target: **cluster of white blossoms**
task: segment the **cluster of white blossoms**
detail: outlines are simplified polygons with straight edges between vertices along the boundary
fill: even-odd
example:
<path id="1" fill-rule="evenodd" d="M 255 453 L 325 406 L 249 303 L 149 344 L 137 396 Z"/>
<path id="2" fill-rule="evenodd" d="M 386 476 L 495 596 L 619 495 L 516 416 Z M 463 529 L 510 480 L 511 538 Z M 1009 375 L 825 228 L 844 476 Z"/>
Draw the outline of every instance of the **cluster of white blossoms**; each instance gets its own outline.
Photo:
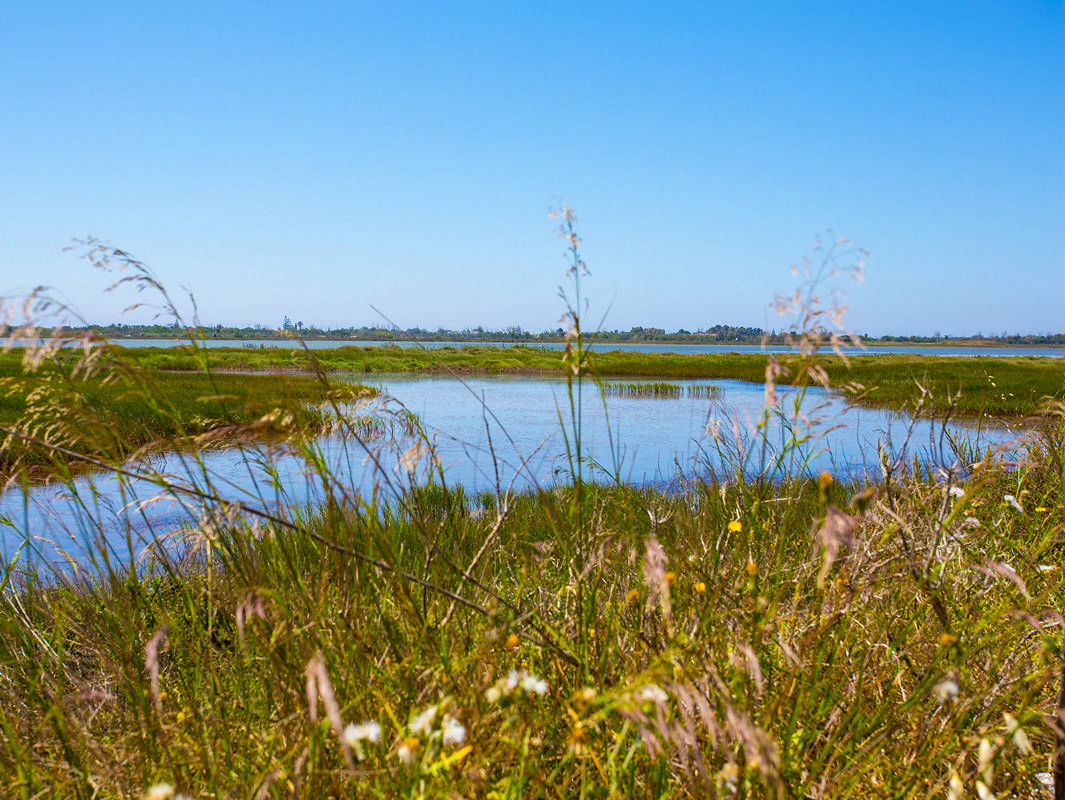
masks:
<path id="1" fill-rule="evenodd" d="M 408 724 L 405 734 L 400 736 L 396 754 L 406 767 L 413 767 L 425 752 L 439 752 L 439 746 L 455 746 L 465 742 L 467 732 L 465 726 L 449 713 L 440 713 L 440 707 L 434 704 L 414 715 Z M 368 721 L 360 724 L 350 724 L 343 730 L 343 740 L 359 761 L 365 760 L 367 744 L 380 744 L 382 733 L 381 725 L 376 721 Z"/>
<path id="2" fill-rule="evenodd" d="M 947 678 L 937 684 L 933 689 L 939 703 L 944 703 L 956 701 L 960 692 L 960 688 L 957 682 L 951 678 Z"/>
<path id="3" fill-rule="evenodd" d="M 486 691 L 485 697 L 488 702 L 495 703 L 510 697 L 520 690 L 523 694 L 541 696 L 546 694 L 549 689 L 548 684 L 542 679 L 524 670 L 512 670 L 505 679 L 500 679 Z"/>
<path id="4" fill-rule="evenodd" d="M 441 716 L 439 729 L 434 729 L 434 722 L 437 716 L 438 706 L 431 705 L 412 719 L 409 725 L 409 730 L 412 735 L 429 737 L 438 732 L 441 736 L 444 745 L 455 745 L 460 744 L 465 740 L 466 728 L 448 713 Z"/>
<path id="5" fill-rule="evenodd" d="M 1004 502 L 1018 512 L 1023 514 L 1023 508 L 1014 495 L 1010 494 L 1006 494 L 1003 498 Z"/>
<path id="6" fill-rule="evenodd" d="M 635 697 L 641 703 L 652 703 L 656 705 L 663 705 L 668 702 L 669 696 L 665 691 L 655 684 L 647 684 L 639 689 L 636 693 Z"/>
<path id="7" fill-rule="evenodd" d="M 447 713 L 441 714 L 438 706 L 434 704 L 428 707 L 413 717 L 408 724 L 408 736 L 402 738 L 397 749 L 397 755 L 406 767 L 412 767 L 420 760 L 424 743 L 432 745 L 438 742 L 445 746 L 455 746 L 465 742 L 467 730 L 455 717 Z"/>
<path id="8" fill-rule="evenodd" d="M 143 800 L 192 800 L 189 796 L 182 794 L 175 793 L 174 787 L 168 783 L 158 783 L 149 788 L 143 795 Z"/>
<path id="9" fill-rule="evenodd" d="M 362 761 L 365 757 L 364 743 L 380 744 L 381 726 L 377 721 L 368 721 L 358 725 L 350 724 L 345 728 L 343 735 L 344 739 L 355 755 L 358 760 Z"/>
<path id="10" fill-rule="evenodd" d="M 954 498 L 958 498 L 959 499 L 965 497 L 965 490 L 958 486 L 951 486 L 949 489 L 949 495 Z"/>

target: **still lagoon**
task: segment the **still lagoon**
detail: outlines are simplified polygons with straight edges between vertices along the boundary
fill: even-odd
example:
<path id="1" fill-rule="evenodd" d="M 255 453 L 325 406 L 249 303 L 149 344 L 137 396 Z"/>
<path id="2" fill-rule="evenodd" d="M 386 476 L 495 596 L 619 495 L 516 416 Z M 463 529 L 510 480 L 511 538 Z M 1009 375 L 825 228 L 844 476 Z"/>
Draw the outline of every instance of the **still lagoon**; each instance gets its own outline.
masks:
<path id="1" fill-rule="evenodd" d="M 687 387 L 712 385 L 706 381 L 676 381 L 682 394 L 675 398 L 607 396 L 606 405 L 593 385 L 584 385 L 581 407 L 583 474 L 595 480 L 649 484 L 667 489 L 730 472 L 815 475 L 826 469 L 841 477 L 879 476 L 882 455 L 942 465 L 954 460 L 955 443 L 962 442 L 974 458 L 988 449 L 1019 446 L 1020 431 L 1001 426 L 957 425 L 947 428 L 898 413 L 859 408 L 822 389 L 810 389 L 800 403 L 785 393 L 766 419 L 764 386 L 720 379 L 714 397 L 689 397 Z M 369 406 L 351 410 L 355 416 L 375 415 L 396 433 L 363 438 L 323 437 L 315 443 L 316 455 L 337 480 L 334 486 L 354 499 L 389 499 L 412 482 L 423 483 L 433 462 L 402 427 L 408 412 L 415 415 L 445 483 L 463 486 L 469 494 L 549 487 L 568 478 L 567 438 L 573 450 L 571 402 L 564 378 L 489 376 L 466 379 L 409 374 L 373 376 L 383 394 Z M 87 474 L 68 486 L 52 484 L 0 494 L 0 556 L 80 564 L 103 543 L 117 560 L 139 552 L 156 536 L 202 526 L 204 521 L 153 482 Z M 193 457 L 186 453 L 159 453 L 146 465 L 191 487 L 264 508 L 317 503 L 322 497 L 322 479 L 306 462 L 283 446 L 248 449 L 227 448 Z"/>

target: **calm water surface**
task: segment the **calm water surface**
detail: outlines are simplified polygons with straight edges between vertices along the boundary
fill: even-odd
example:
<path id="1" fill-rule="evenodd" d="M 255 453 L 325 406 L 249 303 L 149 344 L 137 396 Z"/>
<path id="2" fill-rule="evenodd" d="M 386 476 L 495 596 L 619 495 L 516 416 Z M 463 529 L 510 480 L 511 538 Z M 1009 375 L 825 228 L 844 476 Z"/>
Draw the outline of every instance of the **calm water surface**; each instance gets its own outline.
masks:
<path id="1" fill-rule="evenodd" d="M 550 485 L 567 477 L 569 468 L 562 428 L 573 426 L 565 380 L 496 376 L 465 380 L 406 374 L 373 377 L 393 398 L 377 409 L 385 419 L 405 408 L 416 415 L 434 445 L 447 482 L 475 491 Z M 606 414 L 596 388 L 584 386 L 582 450 L 588 458 L 583 470 L 597 480 L 611 480 L 615 474 L 625 481 L 668 486 L 740 464 L 751 473 L 763 469 L 761 449 L 749 445 L 764 406 L 763 386 L 739 381 L 714 381 L 721 391 L 716 399 L 665 399 L 608 397 Z M 98 475 L 80 478 L 72 488 L 47 486 L 0 495 L 0 550 L 7 561 L 22 547 L 22 557 L 54 561 L 60 551 L 81 562 L 90 545 L 104 543 L 118 559 L 141 550 L 149 536 L 199 522 L 175 498 L 158 498 L 155 486 Z M 852 407 L 822 390 L 810 390 L 800 410 L 799 432 L 811 437 L 803 447 L 786 449 L 789 428 L 772 419 L 768 424 L 768 464 L 783 451 L 791 454 L 783 468 L 815 474 L 827 468 L 842 476 L 878 472 L 877 447 L 901 448 L 910 424 L 906 416 Z M 231 449 L 206 454 L 201 462 L 176 452 L 156 457 L 151 464 L 193 486 L 212 485 L 227 498 L 264 505 L 313 503 L 321 497 L 320 483 L 298 458 L 278 452 L 253 452 Z M 423 480 L 427 465 L 423 458 L 411 476 L 402 465 L 411 441 L 380 439 L 367 445 L 337 437 L 321 440 L 319 451 L 344 490 L 366 497 L 375 491 L 387 497 L 410 480 Z M 913 427 L 907 451 L 927 461 L 943 446 L 938 429 L 923 421 Z M 1017 434 L 1007 429 L 954 428 L 978 449 L 1010 442 Z M 794 417 L 793 399 L 785 395 L 781 404 L 786 416 Z M 676 381 L 680 387 L 709 384 L 705 381 Z M 269 461 L 273 474 L 261 468 Z"/>

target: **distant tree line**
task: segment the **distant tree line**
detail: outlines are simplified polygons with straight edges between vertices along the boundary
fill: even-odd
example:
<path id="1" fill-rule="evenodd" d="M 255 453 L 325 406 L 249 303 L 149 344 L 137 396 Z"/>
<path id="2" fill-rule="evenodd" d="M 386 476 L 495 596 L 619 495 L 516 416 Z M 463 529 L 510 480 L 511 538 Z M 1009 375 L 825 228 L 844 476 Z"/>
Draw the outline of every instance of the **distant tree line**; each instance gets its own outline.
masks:
<path id="1" fill-rule="evenodd" d="M 414 327 L 403 330 L 373 326 L 334 328 L 324 328 L 285 316 L 280 326 L 275 328 L 257 324 L 241 327 L 220 324 L 193 329 L 181 328 L 173 324 L 126 324 L 92 325 L 87 327 L 111 339 L 153 339 L 198 338 L 240 341 L 269 340 L 290 338 L 388 342 L 397 341 L 423 341 L 552 343 L 563 341 L 566 334 L 562 328 L 535 333 L 523 330 L 520 326 L 511 326 L 498 330 L 486 329 L 480 326 L 458 330 L 439 328 L 432 330 Z M 636 326 L 626 330 L 597 331 L 594 335 L 599 342 L 631 343 L 648 342 L 707 344 L 735 343 L 740 344 L 784 344 L 787 340 L 786 332 L 771 331 L 767 333 L 763 328 L 718 324 L 693 332 L 683 329 L 667 333 L 664 328 Z M 984 335 L 981 331 L 972 336 L 955 336 L 938 332 L 930 336 L 908 335 L 860 336 L 866 344 L 1016 345 L 1065 345 L 1065 333 L 1015 334 Z M 46 336 L 49 332 L 42 328 L 39 335 Z"/>
<path id="2" fill-rule="evenodd" d="M 999 335 L 987 335 L 979 332 L 972 336 L 960 336 L 942 335 L 938 333 L 931 336 L 904 336 L 886 335 L 876 338 L 866 336 L 862 339 L 868 342 L 888 343 L 953 344 L 963 345 L 968 344 L 978 345 L 983 344 L 1006 345 L 1065 345 L 1065 333 L 1049 334 L 1044 333 L 1023 335 L 1018 333 L 1010 334 L 1004 332 Z"/>

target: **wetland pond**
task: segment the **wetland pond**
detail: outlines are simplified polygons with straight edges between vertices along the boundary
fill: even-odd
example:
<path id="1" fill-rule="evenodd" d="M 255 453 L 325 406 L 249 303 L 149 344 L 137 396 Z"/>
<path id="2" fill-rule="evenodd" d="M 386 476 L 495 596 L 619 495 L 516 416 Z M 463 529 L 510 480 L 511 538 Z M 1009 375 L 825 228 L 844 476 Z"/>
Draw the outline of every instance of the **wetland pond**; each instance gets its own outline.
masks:
<path id="1" fill-rule="evenodd" d="M 772 475 L 833 473 L 838 477 L 880 477 L 879 452 L 906 453 L 907 463 L 954 460 L 941 425 L 917 421 L 899 413 L 857 407 L 819 388 L 806 391 L 797 428 L 794 397 L 781 388 L 778 411 L 759 432 L 766 393 L 762 384 L 717 379 L 712 381 L 669 381 L 680 389 L 676 397 L 606 396 L 606 410 L 595 384 L 584 383 L 581 426 L 584 476 L 602 482 L 620 481 L 671 490 L 712 473 L 727 475 L 739 467 L 754 475 L 785 454 Z M 567 437 L 573 446 L 571 408 L 565 379 L 495 376 L 463 379 L 412 374 L 374 375 L 382 394 L 370 407 L 356 410 L 359 415 L 375 414 L 384 424 L 376 435 L 360 440 L 325 435 L 315 443 L 316 456 L 332 475 L 334 491 L 387 500 L 412 482 L 423 483 L 431 463 L 403 430 L 405 411 L 414 414 L 435 452 L 447 485 L 462 485 L 467 494 L 546 487 L 568 480 Z M 202 525 L 201 504 L 161 493 L 157 484 L 96 474 L 80 476 L 69 485 L 46 485 L 10 490 L 0 497 L 0 554 L 6 559 L 82 564 L 103 545 L 119 561 L 141 551 L 153 538 Z M 173 476 L 190 487 L 217 492 L 227 499 L 276 510 L 279 505 L 314 505 L 323 498 L 322 476 L 283 446 L 248 449 L 229 448 L 198 454 L 163 452 L 151 458 L 150 469 Z M 965 423 L 950 426 L 946 432 L 969 446 L 974 456 L 1017 440 L 1018 430 Z M 787 447 L 786 441 L 809 434 L 801 446 Z M 709 386 L 718 387 L 711 398 L 704 396 Z"/>

